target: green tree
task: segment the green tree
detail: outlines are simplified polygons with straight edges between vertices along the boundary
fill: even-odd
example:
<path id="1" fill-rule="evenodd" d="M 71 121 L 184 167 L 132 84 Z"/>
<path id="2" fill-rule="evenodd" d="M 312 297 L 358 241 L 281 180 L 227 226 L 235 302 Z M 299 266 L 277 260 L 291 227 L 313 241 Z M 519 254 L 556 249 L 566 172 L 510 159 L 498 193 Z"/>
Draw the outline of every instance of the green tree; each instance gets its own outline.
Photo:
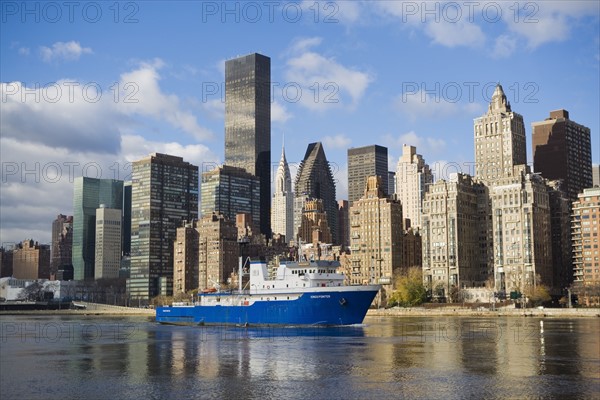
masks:
<path id="1" fill-rule="evenodd" d="M 397 277 L 395 283 L 396 290 L 392 294 L 388 302 L 389 307 L 397 305 L 406 307 L 421 305 L 426 299 L 427 292 L 423 282 L 422 273 L 420 268 L 414 267 Z"/>

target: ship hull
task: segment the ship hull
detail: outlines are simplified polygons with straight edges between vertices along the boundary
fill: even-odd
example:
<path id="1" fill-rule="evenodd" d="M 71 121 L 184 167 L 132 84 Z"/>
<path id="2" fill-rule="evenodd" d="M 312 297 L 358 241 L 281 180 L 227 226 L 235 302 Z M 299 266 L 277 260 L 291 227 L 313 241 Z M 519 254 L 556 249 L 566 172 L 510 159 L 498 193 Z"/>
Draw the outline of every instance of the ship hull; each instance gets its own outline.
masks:
<path id="1" fill-rule="evenodd" d="M 303 293 L 299 298 L 292 300 L 256 301 L 247 306 L 223 306 L 219 305 L 207 306 L 199 305 L 164 307 L 156 308 L 156 321 L 165 324 L 208 325 L 212 324 L 225 325 L 288 325 L 292 326 L 313 325 L 322 325 L 329 326 L 361 324 L 378 290 L 369 288 L 364 290 L 335 290 L 319 291 Z"/>

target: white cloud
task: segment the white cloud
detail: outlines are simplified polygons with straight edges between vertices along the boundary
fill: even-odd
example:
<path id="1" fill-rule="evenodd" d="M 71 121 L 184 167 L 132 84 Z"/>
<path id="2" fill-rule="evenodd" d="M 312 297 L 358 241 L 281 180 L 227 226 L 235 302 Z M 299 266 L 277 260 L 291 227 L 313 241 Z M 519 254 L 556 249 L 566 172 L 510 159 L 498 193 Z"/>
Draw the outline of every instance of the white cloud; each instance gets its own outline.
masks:
<path id="1" fill-rule="evenodd" d="M 294 116 L 290 113 L 289 113 L 285 106 L 281 104 L 277 101 L 273 101 L 271 104 L 271 122 L 277 122 L 284 123 L 288 120 Z"/>
<path id="2" fill-rule="evenodd" d="M 501 35 L 496 38 L 494 48 L 492 55 L 493 58 L 506 58 L 510 56 L 515 51 L 517 43 L 516 38 L 510 35 Z"/>
<path id="3" fill-rule="evenodd" d="M 18 53 L 21 55 L 28 56 L 30 53 L 30 49 L 27 47 L 21 47 L 18 49 Z"/>
<path id="4" fill-rule="evenodd" d="M 417 148 L 417 153 L 423 155 L 426 160 L 428 155 L 442 154 L 447 148 L 447 144 L 444 139 L 427 136 L 422 136 L 418 135 L 413 130 L 397 136 L 390 134 L 386 134 L 382 136 L 382 142 L 390 148 L 399 150 L 399 155 L 401 155 L 403 145 L 413 146 Z"/>
<path id="5" fill-rule="evenodd" d="M 79 59 L 82 54 L 92 54 L 92 49 L 88 47 L 82 47 L 79 42 L 73 41 L 67 42 L 56 42 L 50 47 L 40 46 L 40 54 L 43 61 L 49 63 L 55 61 L 71 61 Z"/>
<path id="6" fill-rule="evenodd" d="M 334 136 L 327 136 L 323 137 L 322 142 L 326 148 L 343 149 L 347 149 L 351 142 L 350 138 L 343 134 L 339 134 Z"/>
<path id="7" fill-rule="evenodd" d="M 285 75 L 288 81 L 287 86 L 293 87 L 300 86 L 302 92 L 297 95 L 298 90 L 283 91 L 285 100 L 289 102 L 298 102 L 302 105 L 312 110 L 324 110 L 349 104 L 350 107 L 355 107 L 363 96 L 367 88 L 374 78 L 368 73 L 347 67 L 339 63 L 333 58 L 324 56 L 315 52 L 307 50 L 310 46 L 315 45 L 321 40 L 310 39 L 298 41 L 292 45 L 292 49 L 306 50 L 295 54 L 287 62 L 288 69 Z"/>
<path id="8" fill-rule="evenodd" d="M 507 23 L 509 31 L 518 34 L 526 40 L 528 48 L 534 49 L 546 43 L 563 41 L 569 38 L 571 26 L 584 17 L 593 17 L 597 20 L 593 23 L 598 24 L 599 11 L 598 3 L 594 1 L 572 1 L 566 2 L 548 1 L 546 2 L 534 2 L 526 3 L 519 8 L 519 12 L 516 16 L 514 6 L 509 3 L 501 3 L 503 7 L 503 20 Z"/>
<path id="9" fill-rule="evenodd" d="M 438 22 L 430 22 L 425 25 L 425 33 L 433 39 L 433 43 L 439 44 L 451 48 L 460 46 L 473 47 L 481 47 L 485 42 L 485 35 L 479 26 L 473 23 L 470 23 L 463 20 L 455 23 L 447 22 L 443 19 Z"/>
<path id="10" fill-rule="evenodd" d="M 195 116 L 182 107 L 180 99 L 175 95 L 164 93 L 159 85 L 160 77 L 158 71 L 164 64 L 159 58 L 150 63 L 142 63 L 138 69 L 122 74 L 120 81 L 120 88 L 124 97 L 130 93 L 131 101 L 122 101 L 122 109 L 127 114 L 138 114 L 157 119 L 163 119 L 173 126 L 191 135 L 198 140 L 212 139 L 213 134 L 207 129 L 199 125 Z"/>
<path id="11" fill-rule="evenodd" d="M 312 37 L 310 38 L 301 38 L 295 41 L 295 42 L 292 46 L 288 51 L 294 54 L 306 52 L 308 50 L 321 44 L 323 39 L 320 37 Z"/>

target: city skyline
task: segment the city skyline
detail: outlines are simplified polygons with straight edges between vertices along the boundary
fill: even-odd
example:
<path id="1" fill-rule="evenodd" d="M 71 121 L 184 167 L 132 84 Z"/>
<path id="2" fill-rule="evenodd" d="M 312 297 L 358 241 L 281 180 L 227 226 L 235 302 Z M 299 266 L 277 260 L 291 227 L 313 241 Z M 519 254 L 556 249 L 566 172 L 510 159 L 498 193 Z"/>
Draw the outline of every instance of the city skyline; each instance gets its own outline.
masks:
<path id="1" fill-rule="evenodd" d="M 118 16 L 107 6 L 96 24 L 77 9 L 72 24 L 65 9 L 59 21 L 47 21 L 51 14 L 25 15 L 6 9 L 0 37 L 2 80 L 2 179 L 0 239 L 3 243 L 18 243 L 27 238 L 50 244 L 50 224 L 58 213 L 71 215 L 72 179 L 85 173 L 90 177 L 127 179 L 131 162 L 155 151 L 179 156 L 201 168 L 224 162 L 224 61 L 256 51 L 271 57 L 273 90 L 271 148 L 280 149 L 281 134 L 285 132 L 292 180 L 307 143 L 321 141 L 333 169 L 338 200 L 347 198 L 347 148 L 376 144 L 388 147 L 391 169 L 396 165 L 403 143 L 414 145 L 439 177 L 446 162 L 473 176 L 474 152 L 471 138 L 473 119 L 484 113 L 497 81 L 502 84 L 513 110 L 524 117 L 527 162 L 532 163 L 532 122 L 544 120 L 552 109 L 568 109 L 575 120 L 591 129 L 592 163 L 600 162 L 598 107 L 598 8 L 591 2 L 575 2 L 568 5 L 539 3 L 534 16 L 537 22 L 526 21 L 525 3 L 520 3 L 519 23 L 507 5 L 498 21 L 493 22 L 478 9 L 473 21 L 469 21 L 465 6 L 459 24 L 452 25 L 442 2 L 437 23 L 428 15 L 402 15 L 403 3 L 378 2 L 370 9 L 362 2 L 317 4 L 320 11 L 317 19 L 309 3 L 302 3 L 303 18 L 295 22 L 278 7 L 271 24 L 266 8 L 256 23 L 248 21 L 241 5 L 238 17 L 211 13 L 205 2 L 160 7 L 160 3 L 134 3 L 138 10 L 121 8 Z M 275 151 L 271 160 L 272 180 L 280 157 Z M 170 29 L 166 36 L 155 26 L 174 27 L 174 17 L 181 29 Z M 92 102 L 95 87 L 103 90 L 100 101 Z M 62 88 L 62 97 L 57 99 L 52 81 Z M 293 89 L 302 88 L 302 96 L 294 102 Z M 69 87 L 73 89 L 73 102 L 69 102 Z M 194 43 L 195 52 L 183 51 Z"/>

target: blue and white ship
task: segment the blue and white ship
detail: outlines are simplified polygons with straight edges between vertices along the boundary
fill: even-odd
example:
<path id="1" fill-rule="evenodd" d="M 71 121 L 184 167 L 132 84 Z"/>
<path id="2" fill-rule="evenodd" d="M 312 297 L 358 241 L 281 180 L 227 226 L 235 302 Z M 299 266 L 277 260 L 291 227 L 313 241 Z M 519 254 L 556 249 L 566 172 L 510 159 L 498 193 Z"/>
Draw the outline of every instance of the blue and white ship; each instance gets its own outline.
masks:
<path id="1" fill-rule="evenodd" d="M 249 282 L 242 289 L 242 279 L 243 269 L 240 261 L 239 289 L 235 291 L 217 291 L 206 293 L 199 293 L 197 302 L 191 304 L 175 303 L 171 306 L 159 307 L 156 311 L 156 321 L 164 324 L 217 325 L 289 325 L 293 326 L 314 325 L 335 326 L 361 324 L 373 300 L 380 289 L 380 285 L 344 285 L 344 275 L 337 272 L 339 261 L 320 261 L 300 262 L 280 262 L 274 279 L 269 279 L 266 264 L 262 262 L 250 262 L 249 273 Z"/>

